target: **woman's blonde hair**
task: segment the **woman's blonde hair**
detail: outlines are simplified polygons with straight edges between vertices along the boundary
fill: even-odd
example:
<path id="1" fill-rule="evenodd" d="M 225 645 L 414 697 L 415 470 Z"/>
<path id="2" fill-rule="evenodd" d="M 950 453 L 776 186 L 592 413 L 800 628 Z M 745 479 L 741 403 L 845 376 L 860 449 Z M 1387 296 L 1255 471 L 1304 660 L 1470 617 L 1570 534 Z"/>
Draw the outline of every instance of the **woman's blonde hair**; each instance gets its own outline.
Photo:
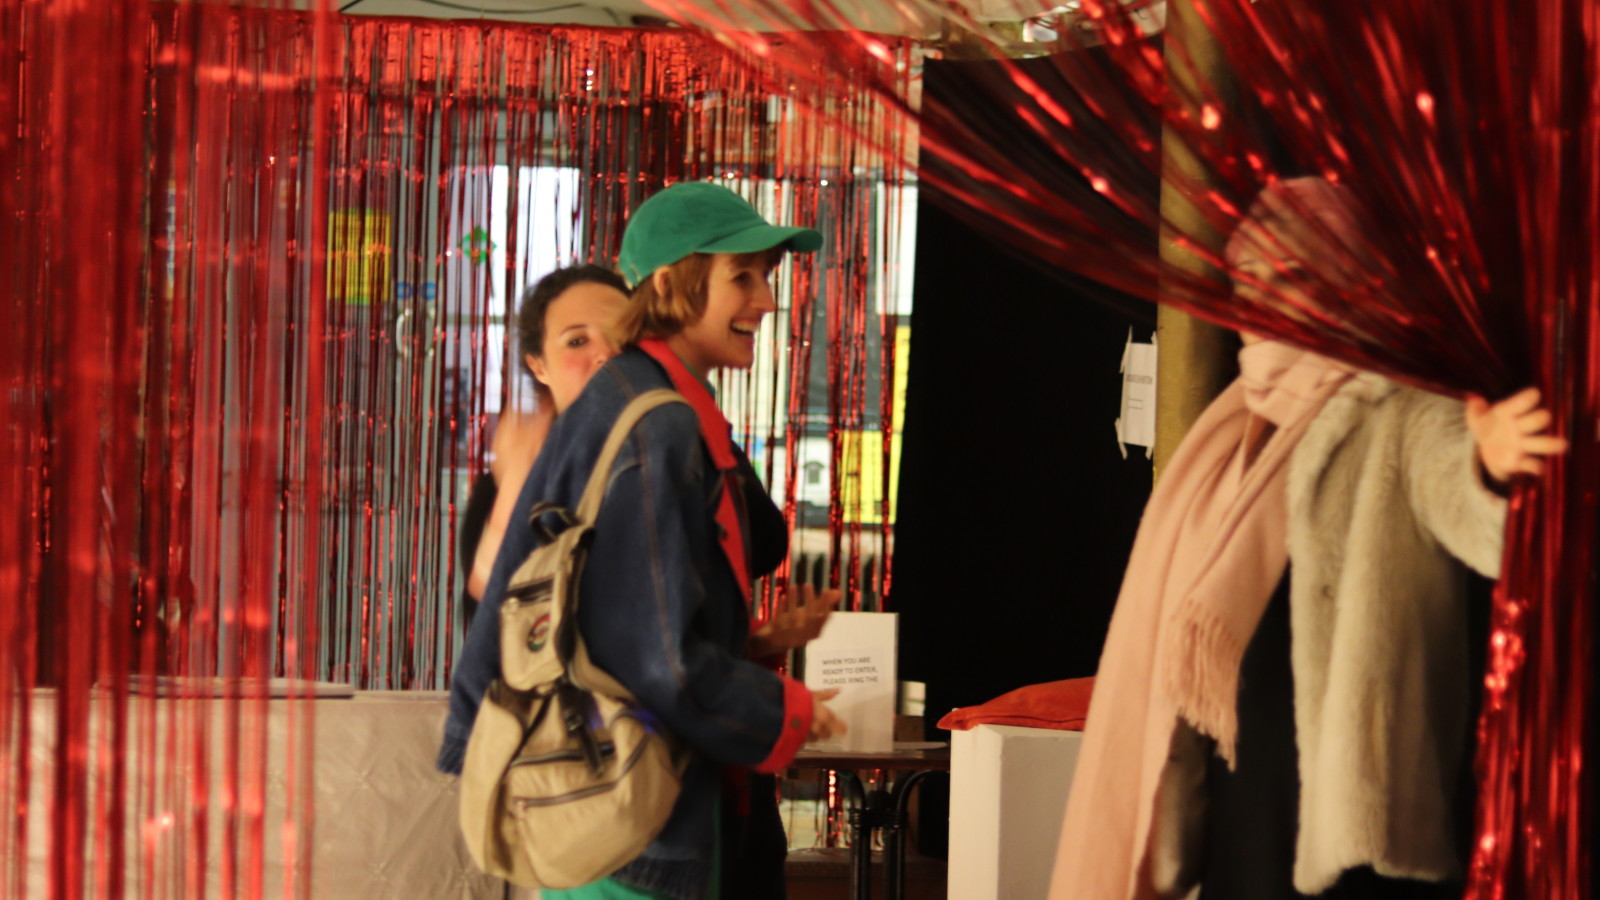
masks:
<path id="1" fill-rule="evenodd" d="M 616 324 L 617 337 L 625 347 L 644 339 L 669 337 L 698 321 L 705 314 L 713 255 L 696 252 L 665 267 L 664 291 L 658 290 L 654 273 L 645 277 L 633 290 L 628 308 Z M 762 261 L 770 269 L 780 262 L 787 248 L 781 246 L 734 256 L 739 266 Z"/>

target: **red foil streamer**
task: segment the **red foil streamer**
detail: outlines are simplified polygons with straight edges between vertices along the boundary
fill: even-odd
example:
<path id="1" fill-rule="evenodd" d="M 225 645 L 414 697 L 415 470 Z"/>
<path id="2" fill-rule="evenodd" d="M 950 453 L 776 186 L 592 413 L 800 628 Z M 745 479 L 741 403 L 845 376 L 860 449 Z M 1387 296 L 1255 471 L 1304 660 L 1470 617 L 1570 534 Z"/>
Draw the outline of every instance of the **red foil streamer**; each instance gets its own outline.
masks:
<path id="1" fill-rule="evenodd" d="M 627 211 L 658 187 L 682 178 L 721 178 L 757 193 L 770 184 L 782 219 L 820 223 L 830 239 L 827 278 L 805 257 L 784 271 L 782 290 L 800 351 L 764 360 L 732 412 L 748 439 L 796 447 L 807 403 L 810 327 L 820 302 L 840 311 L 841 353 L 829 359 L 829 415 L 862 420 L 866 329 L 880 327 L 865 306 L 874 184 L 902 182 L 903 165 L 844 142 L 811 108 L 835 102 L 804 89 L 772 91 L 753 58 L 682 30 L 574 29 L 340 17 L 218 4 L 123 3 L 111 12 L 15 1 L 0 5 L 0 59 L 17 77 L 0 90 L 0 186 L 10 211 L 0 241 L 10 316 L 0 360 L 6 407 L 0 473 L 8 502 L 0 530 L 0 802 L 15 813 L 0 832 L 0 896 L 311 895 L 313 678 L 379 688 L 443 688 L 456 642 L 455 508 L 467 474 L 482 467 L 490 356 L 515 357 L 486 323 L 511 312 L 518 288 L 542 274 L 545 247 L 561 262 L 612 257 Z M 510 173 L 502 259 L 482 253 L 495 206 L 497 166 Z M 530 210 L 559 203 L 573 215 L 560 234 L 529 233 Z M 268 678 L 290 678 L 282 732 L 269 725 Z M 571 172 L 561 187 L 520 187 L 517 175 L 538 166 Z M 853 111 L 856 122 L 893 130 L 881 105 Z M 283 790 L 268 790 L 268 761 L 286 763 Z"/>
<path id="2" fill-rule="evenodd" d="M 891 8 L 906 30 L 943 33 L 946 44 L 994 64 L 973 74 L 968 95 L 919 105 L 893 61 L 879 58 L 880 37 L 860 28 L 845 32 L 856 55 L 836 51 L 836 37 L 797 36 L 780 51 L 742 25 L 839 27 L 863 11 L 831 0 L 747 0 L 719 5 L 663 0 L 656 5 L 682 22 L 703 26 L 756 54 L 781 80 L 848 97 L 864 83 L 880 103 L 901 104 L 919 128 L 923 194 L 988 223 L 996 239 L 1044 264 L 1091 279 L 1111 302 L 1127 295 L 1173 304 L 1223 325 L 1271 335 L 1440 391 L 1501 396 L 1530 383 L 1539 386 L 1572 450 L 1540 479 L 1517 487 L 1498 592 L 1479 745 L 1480 807 L 1469 894 L 1474 897 L 1589 897 L 1594 787 L 1583 760 L 1594 734 L 1593 670 L 1597 449 L 1597 246 L 1600 221 L 1599 7 L 1585 0 L 1484 0 L 1467 10 L 1446 0 L 1307 0 L 1291 3 L 1215 0 L 1187 3 L 1204 40 L 1153 42 L 1146 35 L 1152 3 L 1084 2 L 1071 14 L 1044 3 L 986 4 L 988 19 L 1037 19 L 1057 28 L 1050 57 L 1018 62 L 988 29 L 949 3 L 911 0 Z M 1232 297 L 1230 273 L 1219 251 L 1259 191 L 1278 178 L 1314 173 L 1345 186 L 1371 222 L 1356 244 L 1311 257 L 1284 246 L 1276 263 L 1325 302 L 1312 308 L 1285 294 Z M 886 153 L 890 148 L 842 109 L 818 108 L 833 126 Z M 1157 252 L 1159 242 L 1190 254 L 1192 265 L 1176 266 Z"/>

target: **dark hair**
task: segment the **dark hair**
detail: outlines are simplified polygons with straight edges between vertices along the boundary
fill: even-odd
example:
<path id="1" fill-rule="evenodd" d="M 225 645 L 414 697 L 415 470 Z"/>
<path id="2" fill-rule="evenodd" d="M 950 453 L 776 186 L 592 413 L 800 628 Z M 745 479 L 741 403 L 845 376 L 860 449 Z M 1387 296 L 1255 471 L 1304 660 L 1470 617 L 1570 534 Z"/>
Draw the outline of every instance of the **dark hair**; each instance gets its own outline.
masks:
<path id="1" fill-rule="evenodd" d="M 523 368 L 527 369 L 526 357 L 530 355 L 542 358 L 545 335 L 545 319 L 548 306 L 570 288 L 583 283 L 596 283 L 614 288 L 626 296 L 628 291 L 625 281 L 616 272 L 594 264 L 581 264 L 554 270 L 525 290 L 521 300 L 518 315 L 519 347 Z M 541 384 L 535 379 L 536 387 Z"/>

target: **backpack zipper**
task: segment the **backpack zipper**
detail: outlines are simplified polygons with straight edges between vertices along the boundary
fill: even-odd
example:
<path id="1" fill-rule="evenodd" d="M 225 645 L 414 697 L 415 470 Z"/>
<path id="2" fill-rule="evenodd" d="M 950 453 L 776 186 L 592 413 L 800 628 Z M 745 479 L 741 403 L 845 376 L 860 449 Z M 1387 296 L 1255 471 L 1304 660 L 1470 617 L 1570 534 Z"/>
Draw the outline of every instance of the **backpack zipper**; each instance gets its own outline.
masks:
<path id="1" fill-rule="evenodd" d="M 647 742 L 641 742 L 625 762 L 616 779 L 611 781 L 552 797 L 536 798 L 511 798 L 518 807 L 525 809 L 545 807 L 583 799 L 610 791 L 614 788 L 622 776 L 626 775 L 639 761 L 647 746 Z M 563 751 L 575 759 L 582 759 L 582 753 L 575 751 Z M 511 765 L 524 764 L 521 759 Z"/>

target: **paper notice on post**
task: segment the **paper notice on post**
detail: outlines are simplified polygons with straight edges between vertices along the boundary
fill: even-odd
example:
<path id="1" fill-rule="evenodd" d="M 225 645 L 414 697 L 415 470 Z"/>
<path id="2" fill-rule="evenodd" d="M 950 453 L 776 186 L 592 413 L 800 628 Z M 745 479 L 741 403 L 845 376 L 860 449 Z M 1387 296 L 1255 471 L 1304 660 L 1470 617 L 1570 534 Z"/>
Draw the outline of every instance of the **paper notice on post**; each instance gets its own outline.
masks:
<path id="1" fill-rule="evenodd" d="M 1128 445 L 1144 447 L 1148 458 L 1155 436 L 1155 404 L 1157 361 L 1157 349 L 1155 344 L 1133 342 L 1131 327 L 1121 365 L 1122 382 L 1121 401 L 1121 413 L 1115 424 L 1119 447 L 1125 459 Z"/>
<path id="2" fill-rule="evenodd" d="M 822 633 L 805 648 L 805 684 L 813 691 L 837 689 L 840 695 L 825 703 L 848 724 L 848 733 L 843 737 L 813 744 L 818 748 L 854 752 L 887 752 L 893 749 L 893 728 L 897 688 L 896 671 L 897 617 L 892 613 L 866 613 L 840 612 L 831 615 Z"/>

